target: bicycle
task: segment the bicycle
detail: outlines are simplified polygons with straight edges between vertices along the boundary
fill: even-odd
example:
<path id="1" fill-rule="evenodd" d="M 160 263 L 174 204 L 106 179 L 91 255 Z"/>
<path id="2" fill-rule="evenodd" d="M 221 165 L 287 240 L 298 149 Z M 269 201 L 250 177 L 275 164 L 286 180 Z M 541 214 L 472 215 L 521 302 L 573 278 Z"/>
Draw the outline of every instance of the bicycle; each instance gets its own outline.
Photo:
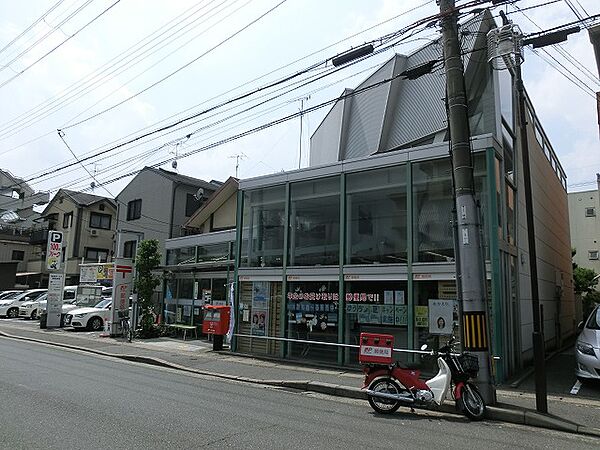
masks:
<path id="1" fill-rule="evenodd" d="M 128 342 L 132 342 L 133 336 L 133 330 L 131 326 L 130 318 L 128 312 L 119 311 L 118 313 L 119 317 L 119 321 L 122 337 L 128 341 Z"/>

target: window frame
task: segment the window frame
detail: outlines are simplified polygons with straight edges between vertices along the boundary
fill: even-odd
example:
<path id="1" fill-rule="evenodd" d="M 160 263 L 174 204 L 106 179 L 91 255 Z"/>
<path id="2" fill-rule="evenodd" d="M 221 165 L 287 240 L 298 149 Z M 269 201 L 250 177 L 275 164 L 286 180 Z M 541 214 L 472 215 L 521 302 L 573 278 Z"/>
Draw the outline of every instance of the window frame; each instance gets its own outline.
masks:
<path id="1" fill-rule="evenodd" d="M 596 214 L 595 207 L 585 207 L 585 217 L 596 217 Z"/>
<path id="2" fill-rule="evenodd" d="M 599 258 L 599 251 L 597 250 L 588 250 L 588 259 L 591 260 L 598 260 Z"/>
<path id="3" fill-rule="evenodd" d="M 85 247 L 84 252 L 84 256 L 86 260 L 92 260 L 96 262 L 98 262 L 98 254 L 99 252 L 106 253 L 106 256 L 104 260 L 102 260 L 101 257 L 99 262 L 108 262 L 109 251 L 110 250 L 106 249 L 91 247 Z M 96 258 L 92 258 L 89 256 L 89 252 L 96 252 Z"/>
<path id="4" fill-rule="evenodd" d="M 63 229 L 67 229 L 71 227 L 73 222 L 73 211 L 66 213 L 63 214 L 63 220 L 62 227 Z"/>
<path id="5" fill-rule="evenodd" d="M 95 229 L 111 230 L 112 221 L 112 217 L 110 214 L 106 214 L 95 212 L 90 212 L 89 225 L 90 228 Z M 100 225 L 94 225 L 92 222 L 94 217 L 99 217 L 100 219 Z M 102 219 L 105 219 L 108 218 L 108 226 L 106 227 L 102 226 Z"/>
<path id="6" fill-rule="evenodd" d="M 140 218 L 141 216 L 142 202 L 142 198 L 138 199 L 135 199 L 128 202 L 127 207 L 127 215 L 126 219 L 127 221 L 136 220 Z"/>
<path id="7" fill-rule="evenodd" d="M 26 251 L 22 250 L 13 249 L 11 255 L 11 261 L 24 261 L 25 259 L 25 252 Z M 20 258 L 16 258 L 14 253 L 18 253 L 22 256 Z"/>

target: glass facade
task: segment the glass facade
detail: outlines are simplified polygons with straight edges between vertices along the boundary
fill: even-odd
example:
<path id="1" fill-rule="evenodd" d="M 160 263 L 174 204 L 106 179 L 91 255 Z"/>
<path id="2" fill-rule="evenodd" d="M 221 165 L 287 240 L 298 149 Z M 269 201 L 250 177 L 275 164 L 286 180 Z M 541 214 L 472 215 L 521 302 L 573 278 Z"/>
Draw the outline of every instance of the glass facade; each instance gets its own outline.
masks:
<path id="1" fill-rule="evenodd" d="M 279 267 L 283 265 L 285 221 L 285 185 L 255 190 L 244 193 L 243 232 L 241 255 L 241 267 Z"/>
<path id="2" fill-rule="evenodd" d="M 394 336 L 394 346 L 398 348 L 408 348 L 408 285 L 406 281 L 354 281 L 345 283 L 345 342 L 349 344 L 358 345 L 361 332 L 390 334 Z M 346 360 L 353 364 L 358 364 L 358 349 L 352 348 L 347 351 Z"/>
<path id="3" fill-rule="evenodd" d="M 390 168 L 371 170 L 348 174 L 346 178 L 347 243 L 346 264 L 407 263 L 407 207 L 406 166 L 398 166 Z"/>
<path id="4" fill-rule="evenodd" d="M 230 255 L 229 243 L 227 242 L 220 243 L 207 245 L 198 246 L 197 255 L 197 262 L 223 262 L 232 259 L 232 255 Z"/>
<path id="5" fill-rule="evenodd" d="M 340 177 L 330 177 L 315 180 L 292 183 L 290 187 L 290 229 L 289 240 L 288 265 L 293 266 L 339 265 L 340 229 Z"/>
<path id="6" fill-rule="evenodd" d="M 288 321 L 287 337 L 294 339 L 338 343 L 339 307 L 339 282 L 288 282 L 286 295 L 287 303 L 287 314 Z M 335 361 L 337 357 L 337 347 L 295 342 L 289 344 L 288 352 L 291 358 L 308 357 L 312 359 Z"/>
<path id="7" fill-rule="evenodd" d="M 248 277 L 257 281 L 240 281 L 238 288 L 238 333 L 253 336 L 287 337 L 301 342 L 283 342 L 250 337 L 239 338 L 239 350 L 296 359 L 306 359 L 351 365 L 358 365 L 358 349 L 326 345 L 322 343 L 358 344 L 360 332 L 392 333 L 397 348 L 417 348 L 424 343 L 437 349 L 452 332 L 459 333 L 456 284 L 452 279 L 454 272 L 454 247 L 452 177 L 452 162 L 447 157 L 346 172 L 342 175 L 286 183 L 241 193 L 244 202 L 239 235 L 241 239 L 240 276 L 248 269 L 282 267 L 281 276 L 268 271 L 268 277 L 281 277 L 282 282 L 262 281 L 266 275 L 257 276 L 257 270 L 248 270 Z M 496 204 L 505 195 L 502 183 L 498 184 L 495 192 L 491 192 L 487 177 L 486 159 L 493 151 L 473 153 L 474 187 L 481 210 L 484 252 L 488 255 L 489 220 L 502 222 L 501 217 L 488 218 L 490 199 Z M 400 353 L 394 357 L 412 366 L 433 370 L 435 362 Z M 377 274 L 389 275 L 389 269 L 399 274 L 395 280 L 376 280 L 374 269 L 378 264 L 395 267 L 377 269 Z M 411 263 L 420 265 L 411 287 Z M 340 273 L 340 281 L 331 281 L 331 265 Z M 498 159 L 490 174 L 496 177 L 502 169 Z M 287 242 L 287 265 L 280 256 Z M 430 272 L 422 268 L 435 263 L 436 270 Z M 310 269 L 310 275 L 295 275 L 296 270 L 303 272 Z M 319 273 L 328 273 L 324 281 L 319 281 Z M 353 275 L 345 275 L 345 267 L 351 268 Z M 434 271 L 438 273 L 434 280 L 428 279 Z"/>
<path id="8" fill-rule="evenodd" d="M 192 247 L 187 247 L 167 250 L 167 254 L 166 259 L 167 265 L 176 265 L 193 264 L 196 259 L 196 247 L 190 246 Z"/>

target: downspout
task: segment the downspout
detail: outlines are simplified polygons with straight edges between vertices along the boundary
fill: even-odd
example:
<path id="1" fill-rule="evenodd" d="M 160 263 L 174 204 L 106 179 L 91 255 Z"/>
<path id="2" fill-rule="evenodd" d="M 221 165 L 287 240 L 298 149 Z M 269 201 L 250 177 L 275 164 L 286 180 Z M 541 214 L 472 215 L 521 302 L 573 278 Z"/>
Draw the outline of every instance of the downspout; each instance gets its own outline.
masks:
<path id="1" fill-rule="evenodd" d="M 178 182 L 173 182 L 174 186 L 172 193 L 172 199 L 170 212 L 169 229 L 168 237 L 169 239 L 173 237 L 174 208 L 175 204 L 175 198 L 177 189 L 180 185 L 182 183 Z"/>
<path id="2" fill-rule="evenodd" d="M 77 209 L 77 218 L 75 231 L 75 235 L 72 252 L 72 257 L 79 257 L 79 248 L 81 241 L 82 224 L 83 218 L 83 208 L 79 207 Z"/>

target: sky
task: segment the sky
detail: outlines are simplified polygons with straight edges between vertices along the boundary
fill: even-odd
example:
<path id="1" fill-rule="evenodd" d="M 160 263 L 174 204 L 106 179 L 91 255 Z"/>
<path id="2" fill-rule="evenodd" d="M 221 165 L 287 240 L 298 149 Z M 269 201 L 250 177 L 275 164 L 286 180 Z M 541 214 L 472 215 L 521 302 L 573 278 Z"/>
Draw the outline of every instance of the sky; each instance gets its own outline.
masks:
<path id="1" fill-rule="evenodd" d="M 170 0 L 29 0 L 25 2 L 0 1 L 0 168 L 27 180 L 34 189 L 55 193 L 60 187 L 91 192 L 91 182 L 97 195 L 116 196 L 132 177 L 126 175 L 145 166 L 177 157 L 177 169 L 170 160 L 160 167 L 198 178 L 222 181 L 237 174 L 241 179 L 308 166 L 309 138 L 330 107 L 323 107 L 281 123 L 228 142 L 232 137 L 268 123 L 338 97 L 345 87 L 354 87 L 395 53 L 408 53 L 439 35 L 439 29 L 432 28 L 386 51 L 303 86 L 298 80 L 327 74 L 332 68 L 320 63 L 344 51 L 381 38 L 439 10 L 434 1 L 416 0 Z M 600 90 L 593 50 L 585 29 L 557 48 L 549 46 L 547 54 L 526 49 L 523 70 L 525 84 L 544 129 L 567 174 L 569 191 L 594 189 L 600 162 L 598 121 L 593 93 Z M 521 0 L 516 3 L 521 9 L 541 5 L 519 14 L 514 7 L 502 7 L 526 34 L 575 21 L 576 17 L 565 0 Z M 195 119 L 110 151 L 115 145 L 201 112 Z M 600 14 L 600 0 L 567 0 L 583 14 Z M 313 66 L 305 75 L 269 89 L 260 88 Z M 564 67 L 580 79 L 577 87 L 547 62 Z M 207 112 L 211 108 L 258 89 L 254 95 Z M 81 159 L 102 151 L 107 152 L 77 164 L 71 152 Z M 69 169 L 40 177 L 68 163 L 74 163 Z"/>

